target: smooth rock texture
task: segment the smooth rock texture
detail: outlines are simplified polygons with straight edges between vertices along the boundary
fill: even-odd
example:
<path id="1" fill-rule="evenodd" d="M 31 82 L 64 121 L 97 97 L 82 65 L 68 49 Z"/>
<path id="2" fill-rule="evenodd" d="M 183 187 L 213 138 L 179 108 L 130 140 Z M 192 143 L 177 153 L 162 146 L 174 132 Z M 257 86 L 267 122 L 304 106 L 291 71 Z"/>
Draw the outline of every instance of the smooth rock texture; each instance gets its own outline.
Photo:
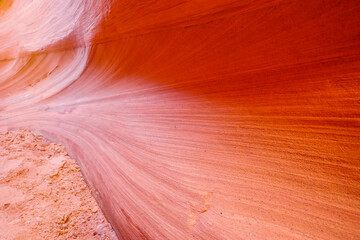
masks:
<path id="1" fill-rule="evenodd" d="M 248 1 L 156 0 L 140 1 L 136 0 L 112 1 L 86 0 L 69 1 L 39 0 L 2 0 L 0 4 L 0 131 L 21 128 L 34 130 L 63 143 L 70 155 L 78 161 L 87 180 L 97 191 L 97 199 L 119 236 L 125 239 L 360 239 L 360 1 L 268 0 Z"/>

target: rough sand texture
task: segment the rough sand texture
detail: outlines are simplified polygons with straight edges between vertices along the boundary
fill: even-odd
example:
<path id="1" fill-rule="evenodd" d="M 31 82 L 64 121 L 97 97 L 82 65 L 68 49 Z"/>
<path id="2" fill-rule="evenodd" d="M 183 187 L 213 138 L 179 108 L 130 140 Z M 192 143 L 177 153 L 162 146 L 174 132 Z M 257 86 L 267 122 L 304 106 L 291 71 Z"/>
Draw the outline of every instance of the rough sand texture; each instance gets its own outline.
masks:
<path id="1" fill-rule="evenodd" d="M 93 198 L 83 179 L 79 168 L 74 161 L 67 154 L 62 145 L 48 142 L 43 136 L 38 136 L 26 130 L 18 130 L 0 134 L 0 240 L 24 239 L 28 240 L 35 239 L 118 239 Z"/>

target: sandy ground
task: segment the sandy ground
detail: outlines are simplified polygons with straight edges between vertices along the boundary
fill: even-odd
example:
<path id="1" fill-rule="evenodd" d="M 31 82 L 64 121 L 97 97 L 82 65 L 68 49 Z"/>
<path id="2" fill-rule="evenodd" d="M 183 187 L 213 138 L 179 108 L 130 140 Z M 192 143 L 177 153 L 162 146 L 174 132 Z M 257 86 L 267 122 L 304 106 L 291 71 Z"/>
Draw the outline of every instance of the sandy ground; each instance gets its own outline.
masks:
<path id="1" fill-rule="evenodd" d="M 0 134 L 0 240 L 41 239 L 117 239 L 115 234 L 110 225 L 106 220 L 90 192 L 83 179 L 79 168 L 74 161 L 67 154 L 62 145 L 48 142 L 44 137 L 35 135 L 28 130 L 18 130 Z"/>

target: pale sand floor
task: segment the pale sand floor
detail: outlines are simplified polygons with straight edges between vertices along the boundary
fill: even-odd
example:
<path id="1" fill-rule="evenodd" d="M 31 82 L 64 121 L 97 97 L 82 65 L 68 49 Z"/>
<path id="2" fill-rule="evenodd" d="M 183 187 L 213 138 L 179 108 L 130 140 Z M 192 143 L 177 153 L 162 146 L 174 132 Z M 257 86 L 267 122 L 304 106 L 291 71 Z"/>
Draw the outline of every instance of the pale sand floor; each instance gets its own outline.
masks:
<path id="1" fill-rule="evenodd" d="M 63 146 L 59 144 L 48 142 L 44 137 L 35 135 L 28 130 L 18 130 L 0 134 L 0 240 L 63 239 L 107 239 L 116 240 L 116 236 L 109 223 L 107 222 L 82 177 L 79 167 L 67 154 Z"/>

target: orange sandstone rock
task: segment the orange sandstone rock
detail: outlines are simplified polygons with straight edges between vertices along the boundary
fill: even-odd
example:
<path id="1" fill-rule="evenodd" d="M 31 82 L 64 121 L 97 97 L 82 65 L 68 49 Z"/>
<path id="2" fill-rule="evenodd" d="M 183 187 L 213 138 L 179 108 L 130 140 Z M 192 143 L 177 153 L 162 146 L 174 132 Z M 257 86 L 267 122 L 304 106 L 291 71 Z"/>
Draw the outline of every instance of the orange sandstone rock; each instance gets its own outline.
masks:
<path id="1" fill-rule="evenodd" d="M 124 239 L 358 239 L 360 235 L 360 83 L 360 2 L 356 0 L 343 1 L 283 0 L 234 1 L 159 0 L 155 1 L 116 0 L 112 1 L 84 0 L 64 2 L 35 0 L 31 1 L 14 0 L 11 6 L 0 11 L 0 129 L 26 128 L 38 131 L 50 138 L 62 142 L 71 156 L 77 160 L 87 181 L 95 191 L 97 200 L 117 232 Z"/>

